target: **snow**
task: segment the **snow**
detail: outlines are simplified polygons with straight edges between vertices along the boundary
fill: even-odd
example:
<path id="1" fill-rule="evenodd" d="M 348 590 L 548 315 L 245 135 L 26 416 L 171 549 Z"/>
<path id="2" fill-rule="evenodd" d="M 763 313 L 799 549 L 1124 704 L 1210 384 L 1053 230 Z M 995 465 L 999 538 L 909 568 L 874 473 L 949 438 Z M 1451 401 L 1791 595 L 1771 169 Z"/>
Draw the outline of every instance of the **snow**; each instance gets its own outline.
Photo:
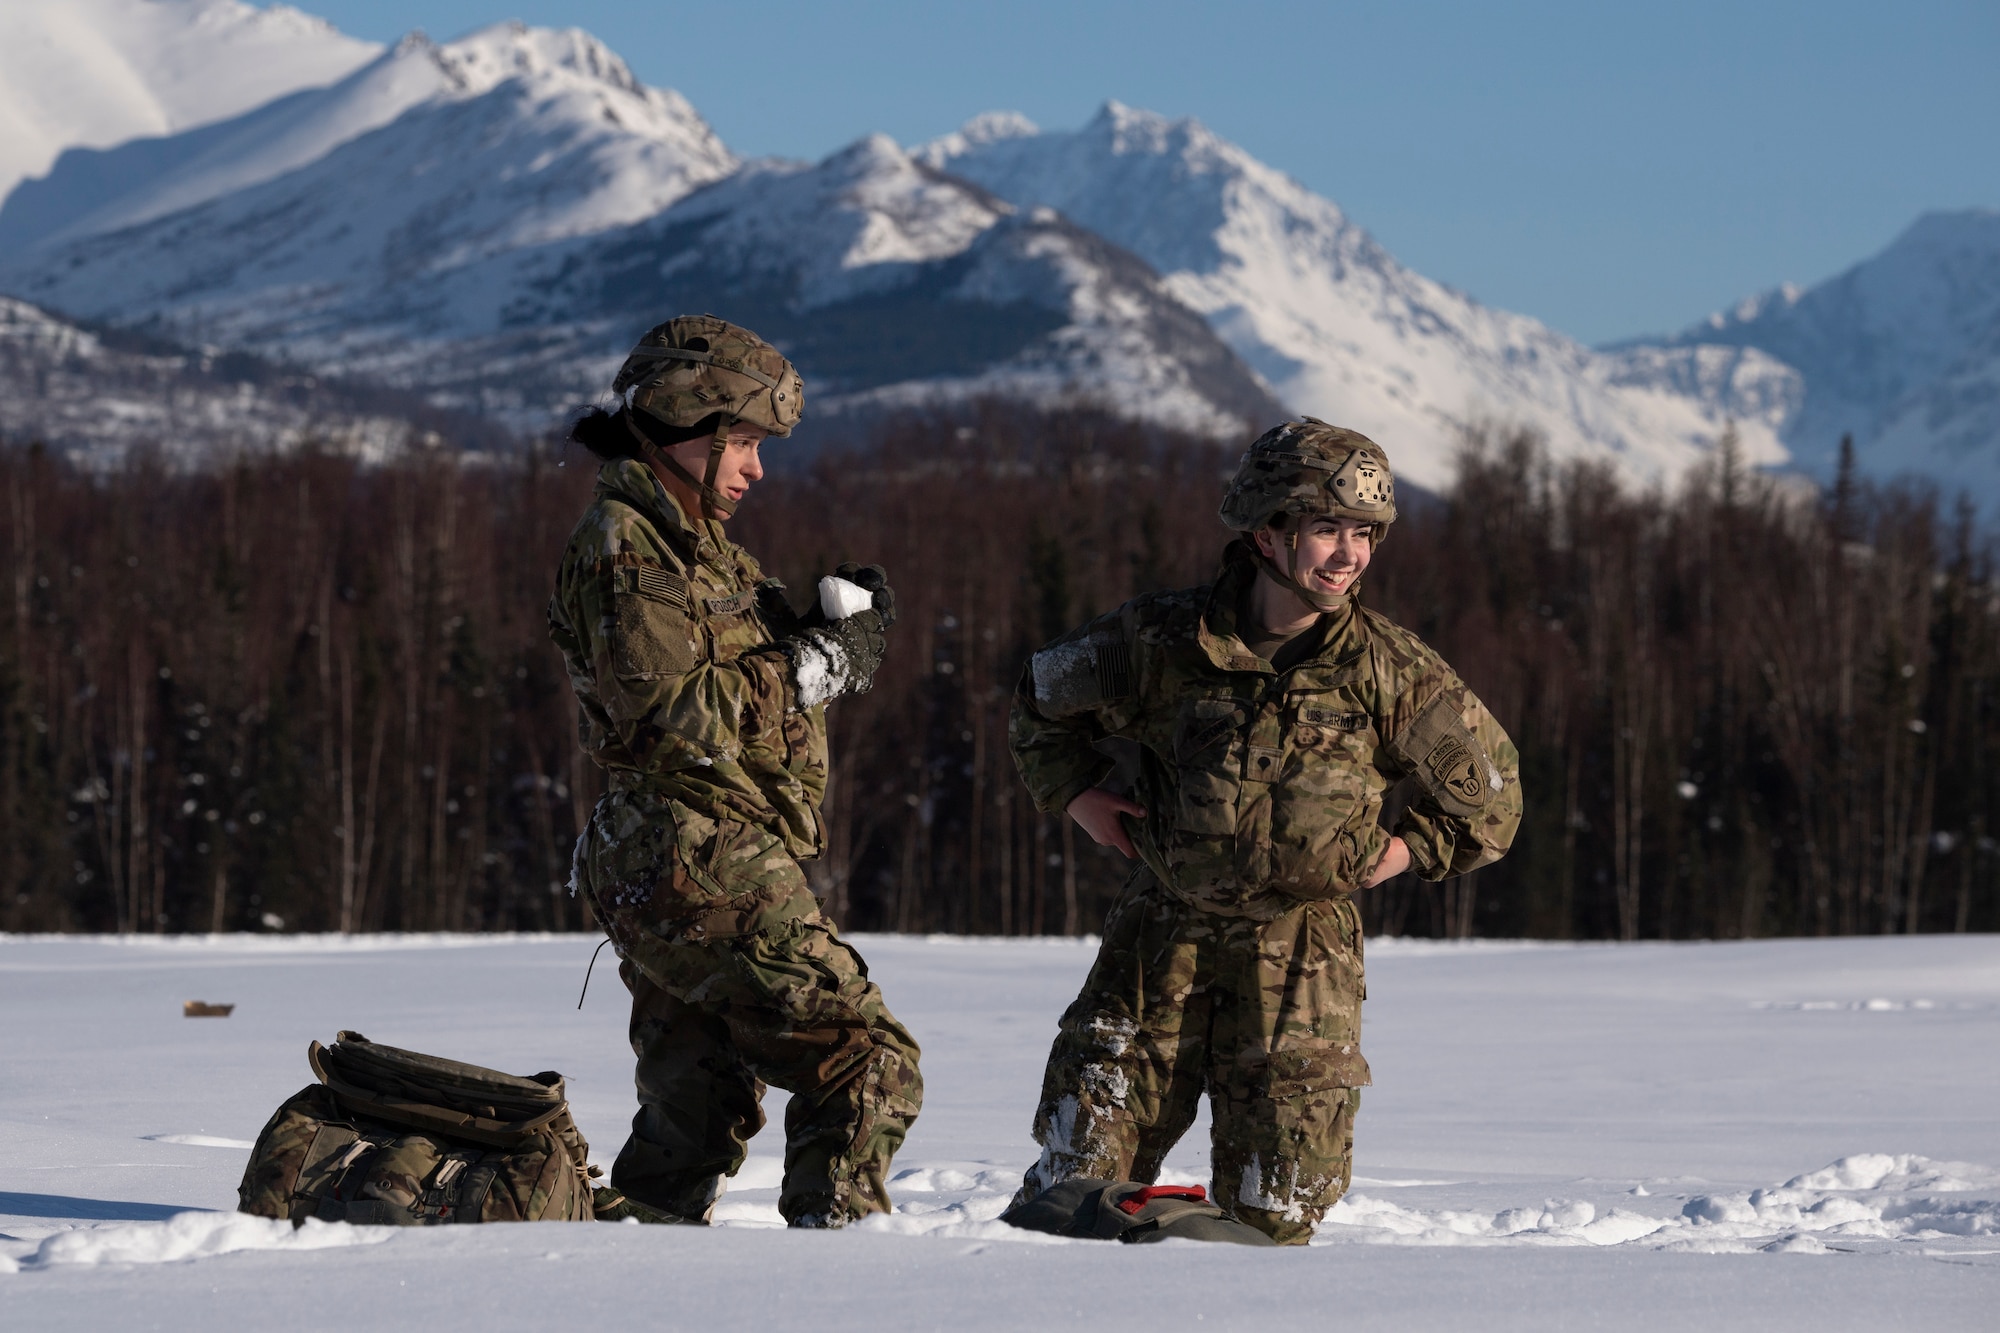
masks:
<path id="1" fill-rule="evenodd" d="M 833 638 L 822 633 L 801 635 L 794 643 L 792 650 L 795 689 L 798 707 L 804 709 L 817 706 L 847 691 L 850 684 L 850 665 L 846 648 Z"/>
<path id="2" fill-rule="evenodd" d="M 375 56 L 380 46 L 343 35 L 323 20 L 279 4 L 261 8 L 233 0 L 10 0 L 0 8 L 0 199 L 24 177 L 41 174 L 69 147 L 105 147 L 137 136 L 167 134 L 228 117 L 299 89 L 334 82 Z"/>
<path id="3" fill-rule="evenodd" d="M 622 991 L 599 983 L 579 1012 L 575 992 L 594 937 L 0 938 L 0 1000 L 9 1015 L 8 1079 L 0 1083 L 0 1303 L 10 1326 L 535 1328 L 551 1318 L 714 1329 L 772 1326 L 1005 1328 L 1082 1318 L 1109 1328 L 1341 1326 L 1393 1329 L 1986 1328 L 2000 1290 L 2000 1062 L 2000 937 L 1970 936 L 1625 946 L 1373 941 L 1365 1042 L 1377 1083 L 1362 1095 L 1354 1185 L 1306 1252 L 1183 1244 L 1133 1248 L 1018 1233 L 995 1220 L 1036 1151 L 1026 1135 L 1049 1037 L 1090 960 L 1089 942 L 856 937 L 891 1006 L 925 1045 L 926 1106 L 893 1172 L 897 1213 L 840 1233 L 786 1233 L 776 1213 L 782 1093 L 710 1229 L 548 1225 L 380 1231 L 314 1224 L 298 1230 L 229 1212 L 249 1141 L 278 1102 L 309 1080 L 302 1048 L 340 1029 L 509 1069 L 560 1068 L 600 1163 L 614 1156 L 632 1107 Z M 1200 1125 L 1168 1160 L 1170 1183 L 1206 1180 Z M 188 997 L 239 1005 L 229 1019 L 182 1019 Z"/>
<path id="4" fill-rule="evenodd" d="M 232 1213 L 182 1212 L 163 1222 L 56 1232 L 44 1240 L 19 1266 L 32 1269 L 71 1266 L 158 1264 L 248 1250 L 314 1250 L 373 1243 L 388 1239 L 389 1233 L 309 1221 L 296 1230 L 287 1222 Z"/>
<path id="5" fill-rule="evenodd" d="M 822 613 L 827 620 L 844 619 L 873 605 L 873 595 L 867 590 L 841 577 L 830 575 L 821 577 L 818 583 L 818 598 Z"/>

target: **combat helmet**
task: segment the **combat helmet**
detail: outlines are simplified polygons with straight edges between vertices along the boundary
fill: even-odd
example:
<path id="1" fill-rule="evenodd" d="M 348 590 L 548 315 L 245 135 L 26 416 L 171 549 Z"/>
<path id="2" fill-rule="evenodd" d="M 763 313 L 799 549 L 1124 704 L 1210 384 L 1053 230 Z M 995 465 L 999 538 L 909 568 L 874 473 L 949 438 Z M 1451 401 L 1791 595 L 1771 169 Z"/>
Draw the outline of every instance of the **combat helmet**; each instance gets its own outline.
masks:
<path id="1" fill-rule="evenodd" d="M 803 414 L 803 380 L 787 357 L 755 333 L 711 315 L 677 317 L 652 328 L 629 353 L 612 385 L 628 409 L 678 429 L 692 429 L 711 416 L 720 416 L 704 477 L 698 479 L 645 435 L 627 417 L 627 424 L 645 452 L 697 490 L 705 502 L 728 516 L 736 505 L 714 486 L 730 427 L 747 422 L 781 438 L 788 436 Z"/>
<path id="2" fill-rule="evenodd" d="M 1228 528 L 1248 535 L 1282 518 L 1288 548 L 1295 553 L 1300 522 L 1309 517 L 1326 516 L 1346 518 L 1369 524 L 1371 547 L 1378 547 L 1396 516 L 1393 475 L 1384 449 L 1360 433 L 1307 416 L 1272 428 L 1256 440 L 1242 458 L 1220 506 L 1220 518 Z M 1260 568 L 1288 589 L 1322 610 L 1334 610 L 1346 600 L 1306 586 L 1291 570 L 1280 569 L 1260 556 Z"/>

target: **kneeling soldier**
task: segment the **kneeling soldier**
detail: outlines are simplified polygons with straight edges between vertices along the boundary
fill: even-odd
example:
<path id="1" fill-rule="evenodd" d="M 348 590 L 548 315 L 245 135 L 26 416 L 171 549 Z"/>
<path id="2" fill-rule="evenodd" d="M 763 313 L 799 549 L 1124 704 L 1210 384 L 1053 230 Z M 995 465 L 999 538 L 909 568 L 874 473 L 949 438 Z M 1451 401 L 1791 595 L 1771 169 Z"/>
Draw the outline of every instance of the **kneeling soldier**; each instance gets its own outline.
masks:
<path id="1" fill-rule="evenodd" d="M 1142 862 L 1109 915 L 1098 955 L 1079 996 L 1060 1020 L 1033 1129 L 1043 1155 L 1026 1174 L 1019 1201 L 1072 1177 L 1154 1181 L 1166 1154 L 1192 1123 L 1204 1088 L 1212 1107 L 1212 1197 L 1231 1214 L 1283 1243 L 1303 1243 L 1350 1183 L 1353 1122 L 1369 1072 L 1358 1043 L 1364 986 L 1362 921 L 1351 894 L 1409 869 L 1432 881 L 1492 863 L 1508 850 L 1521 816 L 1516 747 L 1453 671 L 1413 634 L 1358 604 L 1353 590 L 1397 513 L 1385 451 L 1362 435 L 1308 418 L 1271 429 L 1247 451 L 1221 505 L 1223 523 L 1237 532 L 1212 585 L 1136 598 L 1035 653 L 1015 699 L 1009 743 L 1038 808 L 1067 811 L 1094 839 Z M 1112 766 L 1093 744 L 1114 737 L 1137 742 L 1141 757 L 1136 801 L 1100 787 Z M 1384 792 L 1407 776 L 1413 796 L 1391 833 L 1379 824 Z"/>
<path id="2" fill-rule="evenodd" d="M 615 1189 L 654 1214 L 703 1223 L 764 1119 L 759 1103 L 767 1082 L 790 1091 L 781 1212 L 792 1226 L 833 1227 L 889 1206 L 885 1174 L 921 1104 L 917 1045 L 890 1013 L 860 958 L 821 914 L 798 863 L 822 852 L 819 806 L 828 777 L 824 704 L 869 686 L 893 618 L 893 597 L 877 567 L 840 571 L 873 594 L 873 606 L 841 619 L 794 615 L 779 585 L 723 533 L 723 523 L 761 472 L 759 442 L 788 435 L 800 416 L 803 385 L 789 361 L 756 334 L 708 316 L 676 318 L 648 332 L 613 383 L 622 407 L 583 416 L 571 436 L 603 458 L 594 496 L 563 557 L 549 619 L 581 707 L 581 743 L 610 779 L 576 846 L 574 875 L 616 947 L 632 1001 L 630 1028 L 640 1108 L 611 1174 Z"/>

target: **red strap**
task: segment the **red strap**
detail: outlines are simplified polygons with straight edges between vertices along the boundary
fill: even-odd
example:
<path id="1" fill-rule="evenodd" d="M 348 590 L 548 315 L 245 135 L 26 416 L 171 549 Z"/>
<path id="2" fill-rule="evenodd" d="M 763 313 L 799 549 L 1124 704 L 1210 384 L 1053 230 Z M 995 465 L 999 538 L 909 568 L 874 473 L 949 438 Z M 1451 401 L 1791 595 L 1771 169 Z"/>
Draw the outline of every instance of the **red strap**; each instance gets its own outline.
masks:
<path id="1" fill-rule="evenodd" d="M 1118 1201 L 1116 1206 L 1127 1215 L 1136 1215 L 1144 1206 L 1157 1199 L 1184 1199 L 1200 1202 L 1206 1202 L 1205 1186 L 1150 1185 Z"/>

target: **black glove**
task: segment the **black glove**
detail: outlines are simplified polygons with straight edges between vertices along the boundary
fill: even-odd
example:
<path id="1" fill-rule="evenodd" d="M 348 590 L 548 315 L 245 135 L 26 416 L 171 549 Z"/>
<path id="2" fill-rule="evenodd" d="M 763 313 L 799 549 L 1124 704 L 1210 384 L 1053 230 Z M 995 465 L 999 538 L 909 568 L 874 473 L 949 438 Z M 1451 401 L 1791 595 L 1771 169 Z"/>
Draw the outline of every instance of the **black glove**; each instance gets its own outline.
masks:
<path id="1" fill-rule="evenodd" d="M 887 581 L 885 569 L 877 564 L 860 565 L 850 562 L 840 565 L 835 572 L 836 576 L 842 578 L 871 593 L 873 609 L 881 616 L 881 628 L 886 630 L 895 624 L 895 595 Z"/>
<path id="2" fill-rule="evenodd" d="M 759 612 L 776 635 L 782 637 L 792 633 L 804 624 L 819 623 L 820 618 L 815 615 L 811 620 L 799 616 L 791 605 L 784 584 L 776 578 L 766 578 L 756 585 L 756 604 Z"/>
<path id="3" fill-rule="evenodd" d="M 799 707 L 810 707 L 840 696 L 868 691 L 886 649 L 883 619 L 871 608 L 819 627 L 807 628 L 778 641 L 793 665 L 795 690 Z"/>

